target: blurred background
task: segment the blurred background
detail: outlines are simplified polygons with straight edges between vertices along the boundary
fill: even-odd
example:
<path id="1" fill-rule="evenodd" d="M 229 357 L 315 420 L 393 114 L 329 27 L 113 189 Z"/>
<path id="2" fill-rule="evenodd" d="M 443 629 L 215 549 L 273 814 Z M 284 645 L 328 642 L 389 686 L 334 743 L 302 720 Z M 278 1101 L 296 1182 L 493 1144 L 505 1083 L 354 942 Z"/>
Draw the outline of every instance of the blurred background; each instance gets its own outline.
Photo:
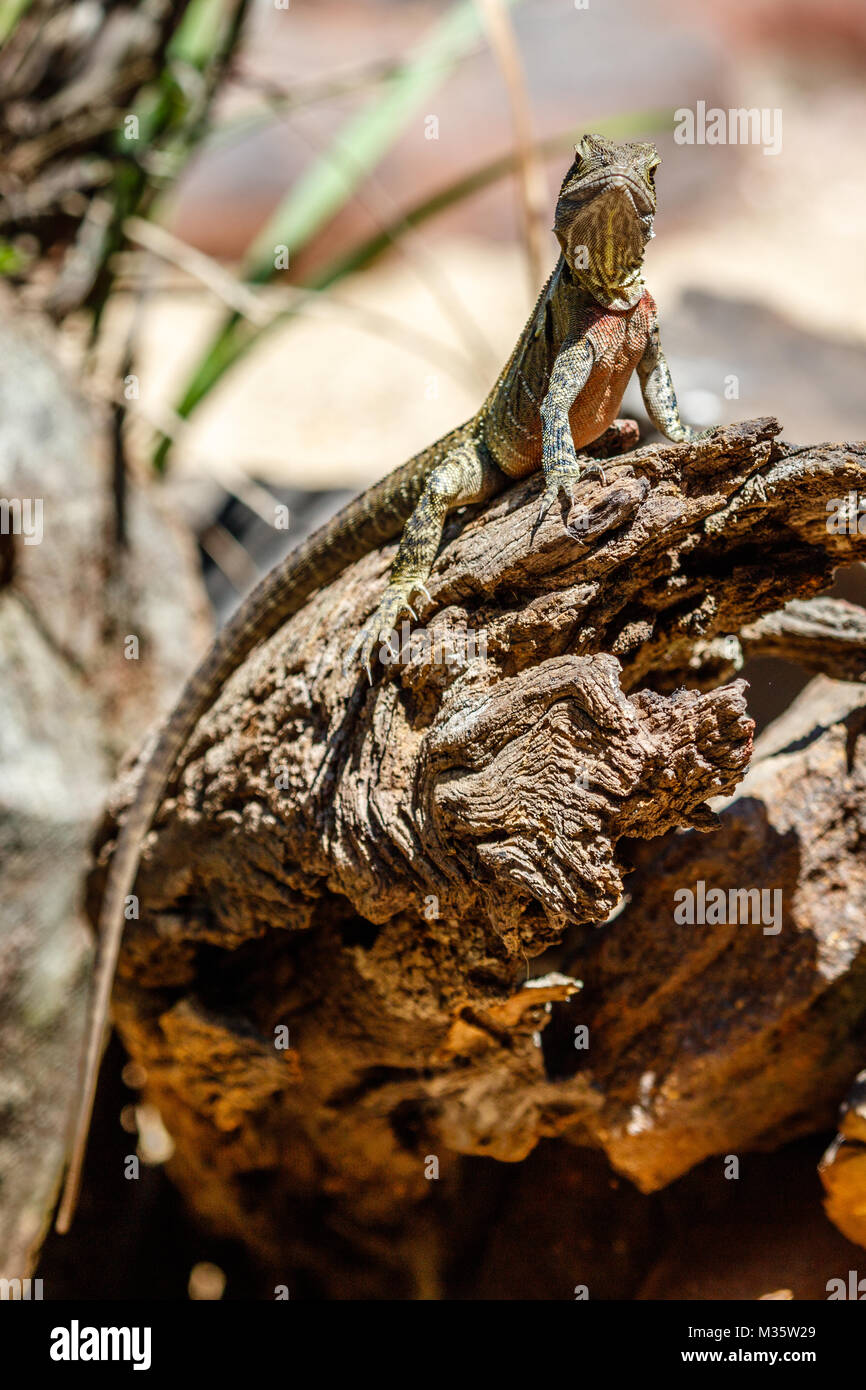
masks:
<path id="1" fill-rule="evenodd" d="M 736 0 L 696 6 L 676 0 L 482 0 L 350 0 L 201 0 L 186 6 L 101 4 L 62 6 L 68 29 L 47 74 L 13 96 L 6 133 L 25 178 L 2 191 L 39 202 L 21 145 L 50 110 L 56 139 L 35 186 L 64 182 L 66 203 L 18 224 L 5 254 L 35 300 L 48 303 L 65 325 L 70 362 L 78 372 L 85 342 L 90 384 L 108 398 L 127 380 L 118 428 L 125 470 L 163 471 L 166 496 L 203 541 L 213 603 L 223 615 L 262 570 L 341 502 L 472 413 L 496 376 L 556 255 L 551 209 L 575 139 L 588 130 L 656 141 L 662 154 L 656 240 L 646 267 L 685 418 L 700 425 L 774 413 L 797 442 L 866 435 L 862 386 L 866 335 L 866 153 L 864 149 L 866 12 L 853 0 L 823 5 Z M 75 88 L 92 100 L 85 77 L 96 52 L 125 55 L 150 41 L 158 76 L 109 107 L 108 129 L 76 139 Z M 771 115 L 782 137 L 770 153 L 761 143 L 675 143 L 675 112 L 754 107 Z M 74 189 L 75 169 L 101 159 L 106 171 Z M 276 501 L 291 508 L 289 533 L 273 534 Z M 645 421 L 634 385 L 625 408 Z M 6 0 L 7 15 L 41 7 Z M 138 28 L 132 38 L 119 21 L 133 13 Z M 839 591 L 861 597 L 854 578 Z"/>
<path id="2" fill-rule="evenodd" d="M 0 263 L 5 279 L 1 308 L 54 325 L 63 368 L 108 420 L 115 538 L 124 543 L 130 487 L 151 493 L 196 537 L 211 602 L 218 620 L 280 555 L 352 494 L 473 413 L 496 377 L 558 252 L 551 228 L 554 199 L 576 141 L 584 131 L 655 141 L 662 155 L 656 235 L 645 263 L 685 420 L 704 425 L 771 413 L 796 443 L 866 437 L 866 83 L 866 9 L 856 0 L 719 0 L 704 6 L 680 0 L 363 0 L 197 0 L 185 5 L 5 0 L 1 4 Z M 155 1171 L 148 1201 L 162 1204 L 180 1248 L 168 1276 L 138 1254 L 134 1276 L 118 1256 L 50 1241 L 45 1255 L 57 1287 L 80 1288 L 85 1264 L 95 1290 L 164 1286 L 166 1296 L 183 1296 L 190 1248 L 174 1196 Z M 675 112 L 698 107 L 774 112 L 781 145 L 677 143 Z M 806 676 L 775 661 L 746 670 L 759 726 L 788 703 Z M 864 601 L 860 566 L 840 575 L 834 593 Z M 118 1057 L 102 1123 L 113 1125 L 122 1096 Z M 235 1270 L 234 1293 L 247 1289 L 242 1255 L 204 1251 Z M 647 424 L 634 387 L 623 410 Z"/>
<path id="3" fill-rule="evenodd" d="M 274 558 L 273 499 L 245 479 L 296 505 L 292 542 L 313 520 L 472 413 L 499 370 L 556 255 L 551 209 L 575 139 L 587 129 L 656 141 L 662 154 L 656 240 L 646 266 L 685 418 L 704 425 L 763 413 L 780 415 L 787 436 L 802 442 L 866 434 L 862 388 L 866 326 L 866 153 L 864 149 L 866 14 L 854 0 L 822 6 L 738 0 L 699 6 L 671 0 L 485 0 L 479 4 L 406 0 L 255 0 L 247 5 L 211 0 L 167 8 L 156 0 L 136 8 L 87 2 L 64 7 L 68 28 L 50 71 L 8 105 L 7 131 L 23 186 L 2 189 L 35 202 L 33 168 L 21 154 L 48 107 L 60 132 L 35 184 L 65 182 L 65 206 L 55 197 L 51 216 L 14 217 L 6 259 L 65 323 L 74 365 L 99 318 L 94 385 L 110 396 L 127 377 L 122 426 L 126 464 L 146 473 L 155 461 L 182 516 L 196 527 L 214 564 L 213 596 L 222 609 Z M 155 86 L 165 106 L 169 81 L 183 97 L 157 113 L 145 83 L 111 111 L 111 149 L 102 130 L 76 139 L 74 83 L 91 102 L 99 49 L 123 53 L 147 44 L 147 18 L 161 39 Z M 675 143 L 675 111 L 758 107 L 778 122 L 779 145 Z M 75 169 L 101 157 L 107 171 L 75 189 Z M 124 160 L 142 180 L 132 195 L 117 175 Z M 59 8 L 6 0 L 7 15 Z M 222 514 L 221 501 L 241 495 L 241 512 Z M 132 12 L 139 30 L 132 37 L 119 22 Z M 100 217 L 114 234 L 98 244 Z M 636 389 L 626 406 L 642 418 Z M 249 538 L 257 517 L 267 530 Z"/>

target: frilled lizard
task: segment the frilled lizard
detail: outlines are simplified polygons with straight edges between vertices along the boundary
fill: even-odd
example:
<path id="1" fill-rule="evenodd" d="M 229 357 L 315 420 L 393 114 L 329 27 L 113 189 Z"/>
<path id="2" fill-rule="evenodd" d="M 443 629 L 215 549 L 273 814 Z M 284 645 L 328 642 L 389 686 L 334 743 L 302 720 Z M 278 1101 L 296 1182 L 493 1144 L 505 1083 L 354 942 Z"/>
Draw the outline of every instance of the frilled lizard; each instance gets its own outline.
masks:
<path id="1" fill-rule="evenodd" d="M 135 798 L 126 815 L 111 860 L 100 915 L 100 933 L 79 1100 L 68 1171 L 57 1226 L 68 1230 L 76 1201 L 107 1023 L 114 975 L 121 942 L 125 900 L 134 885 L 144 840 L 182 749 L 226 680 L 254 648 L 271 636 L 308 598 L 361 556 L 402 534 L 385 593 L 348 653 L 347 666 L 359 659 L 371 680 L 370 659 L 410 607 L 415 590 L 423 590 L 441 541 L 444 519 L 450 510 L 492 498 L 514 480 L 543 469 L 545 482 L 539 518 L 594 465 L 578 452 L 609 434 L 611 448 L 637 442 L 636 424 L 616 418 L 627 382 L 636 368 L 649 418 L 673 442 L 689 441 L 698 433 L 681 422 L 669 369 L 660 347 L 656 307 L 642 280 L 644 250 L 653 233 L 659 155 L 651 143 L 619 143 L 591 134 L 583 138 L 563 182 L 556 207 L 555 230 L 562 252 L 504 369 L 476 415 L 357 498 L 283 560 L 259 584 L 231 618 L 188 683 L 143 767 Z"/>

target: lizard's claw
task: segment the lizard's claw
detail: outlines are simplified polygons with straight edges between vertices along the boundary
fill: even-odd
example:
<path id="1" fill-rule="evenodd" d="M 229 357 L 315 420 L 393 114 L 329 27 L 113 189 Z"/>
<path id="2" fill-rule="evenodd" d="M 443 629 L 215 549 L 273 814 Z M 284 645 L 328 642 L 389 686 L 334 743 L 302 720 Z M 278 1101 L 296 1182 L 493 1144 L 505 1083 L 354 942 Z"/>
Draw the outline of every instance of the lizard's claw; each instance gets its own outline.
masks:
<path id="1" fill-rule="evenodd" d="M 581 473 L 581 477 L 586 477 L 592 474 L 597 474 L 601 481 L 603 487 L 607 486 L 605 471 L 600 461 L 596 460 L 589 460 L 586 464 Z"/>
<path id="2" fill-rule="evenodd" d="M 584 467 L 578 462 L 560 465 L 549 469 L 545 475 L 546 481 L 535 529 L 537 529 L 552 506 L 558 499 L 560 493 L 564 492 L 570 501 L 572 496 L 572 490 L 577 483 L 590 472 L 600 472 L 604 483 L 604 473 L 597 461 L 587 461 Z"/>
<path id="3" fill-rule="evenodd" d="M 391 659 L 397 659 L 394 644 L 396 626 L 400 618 L 408 611 L 415 616 L 409 601 L 412 587 L 390 584 L 374 612 L 358 633 L 347 653 L 343 665 L 343 673 L 348 675 L 356 661 L 366 670 L 369 682 L 373 683 L 371 664 L 375 654 L 387 665 L 387 659 L 383 657 L 383 649 L 391 654 Z"/>

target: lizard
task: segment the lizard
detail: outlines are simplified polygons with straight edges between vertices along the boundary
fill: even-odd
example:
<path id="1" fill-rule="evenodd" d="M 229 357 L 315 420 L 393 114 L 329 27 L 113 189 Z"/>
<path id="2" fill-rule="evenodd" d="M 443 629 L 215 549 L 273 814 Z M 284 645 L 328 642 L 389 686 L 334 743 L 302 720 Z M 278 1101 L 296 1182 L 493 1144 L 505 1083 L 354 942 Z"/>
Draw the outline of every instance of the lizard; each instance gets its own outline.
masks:
<path id="1" fill-rule="evenodd" d="M 56 1223 L 60 1232 L 68 1230 L 75 1208 L 109 1016 L 112 987 L 122 938 L 125 902 L 134 885 L 143 847 L 156 811 L 188 739 L 230 675 L 312 595 L 364 554 L 400 537 L 385 592 L 346 655 L 346 669 L 359 662 L 372 685 L 371 660 L 377 645 L 386 642 L 418 591 L 425 593 L 447 512 L 493 498 L 513 481 L 540 470 L 545 477 L 538 520 L 596 464 L 578 453 L 604 436 L 615 450 L 638 440 L 635 423 L 616 418 L 627 382 L 636 369 L 647 413 L 658 430 L 673 442 L 687 442 L 704 433 L 682 423 L 668 365 L 661 349 L 656 305 L 643 281 L 643 260 L 656 212 L 655 176 L 661 158 L 652 143 L 614 141 L 589 133 L 577 145 L 557 199 L 554 228 L 561 253 L 506 364 L 478 413 L 351 502 L 273 568 L 233 614 L 188 682 L 150 752 L 141 758 L 137 789 L 119 831 L 109 866 L 99 917 L 99 932 L 81 1071 L 81 1087 L 73 1122 L 66 1178 Z"/>

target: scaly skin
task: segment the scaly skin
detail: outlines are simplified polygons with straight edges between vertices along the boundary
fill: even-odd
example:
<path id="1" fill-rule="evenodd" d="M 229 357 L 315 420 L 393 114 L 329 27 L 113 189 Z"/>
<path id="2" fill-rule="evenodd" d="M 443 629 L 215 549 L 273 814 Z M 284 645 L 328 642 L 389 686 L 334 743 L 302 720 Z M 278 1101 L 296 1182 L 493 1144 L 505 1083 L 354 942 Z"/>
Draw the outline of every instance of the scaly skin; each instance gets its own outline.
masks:
<path id="1" fill-rule="evenodd" d="M 183 747 L 227 679 L 253 649 L 273 634 L 309 597 L 360 556 L 403 533 L 384 596 L 349 651 L 348 664 L 359 656 L 371 679 L 370 662 L 376 646 L 385 642 L 430 573 L 448 510 L 491 498 L 510 482 L 542 468 L 546 482 L 540 516 L 593 465 L 578 458 L 578 451 L 603 437 L 612 445 L 637 442 L 635 422 L 616 420 L 626 383 L 637 368 L 648 414 L 660 432 L 678 443 L 696 434 L 680 421 L 669 370 L 660 348 L 655 305 L 640 276 L 655 209 L 654 173 L 659 160 L 653 145 L 609 142 L 598 136 L 584 136 L 563 184 L 557 205 L 555 229 L 563 251 L 503 371 L 476 415 L 351 503 L 267 575 L 235 613 L 188 684 L 147 759 L 112 855 L 100 916 L 100 933 L 71 1157 L 56 1227 L 65 1232 L 74 1214 L 123 927 L 125 899 L 133 890 L 144 840 Z"/>

